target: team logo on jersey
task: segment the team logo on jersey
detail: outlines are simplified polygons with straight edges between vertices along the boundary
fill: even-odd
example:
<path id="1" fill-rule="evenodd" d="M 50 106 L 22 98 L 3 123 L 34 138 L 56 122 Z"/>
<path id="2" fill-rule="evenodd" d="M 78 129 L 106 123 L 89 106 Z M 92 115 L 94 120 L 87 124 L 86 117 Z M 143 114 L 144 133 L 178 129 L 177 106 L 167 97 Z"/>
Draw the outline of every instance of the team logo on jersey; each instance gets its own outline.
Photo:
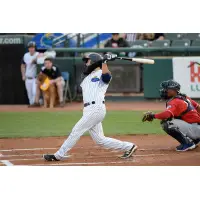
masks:
<path id="1" fill-rule="evenodd" d="M 100 81 L 100 79 L 96 76 L 92 78 L 91 81 L 94 82 Z"/>
<path id="2" fill-rule="evenodd" d="M 167 109 L 169 109 L 173 106 L 169 105 L 168 104 Z"/>

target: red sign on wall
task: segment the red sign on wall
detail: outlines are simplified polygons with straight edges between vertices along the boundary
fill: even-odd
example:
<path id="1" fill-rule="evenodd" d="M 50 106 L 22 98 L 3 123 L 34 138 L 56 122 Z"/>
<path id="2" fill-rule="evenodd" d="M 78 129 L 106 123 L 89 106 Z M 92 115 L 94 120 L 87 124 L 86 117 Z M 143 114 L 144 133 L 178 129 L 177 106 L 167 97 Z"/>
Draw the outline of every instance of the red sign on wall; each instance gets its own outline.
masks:
<path id="1" fill-rule="evenodd" d="M 193 82 L 199 82 L 200 84 L 200 66 L 197 64 L 193 62 L 191 62 L 190 65 L 190 76 L 191 82 L 195 83 Z"/>

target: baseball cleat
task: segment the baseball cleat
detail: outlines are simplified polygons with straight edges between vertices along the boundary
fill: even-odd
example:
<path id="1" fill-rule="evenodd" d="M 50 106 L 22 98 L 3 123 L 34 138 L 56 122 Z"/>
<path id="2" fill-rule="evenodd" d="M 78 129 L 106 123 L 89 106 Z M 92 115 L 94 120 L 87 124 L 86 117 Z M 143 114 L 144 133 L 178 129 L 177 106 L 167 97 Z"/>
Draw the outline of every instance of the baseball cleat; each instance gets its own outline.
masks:
<path id="1" fill-rule="evenodd" d="M 65 106 L 65 102 L 63 100 L 61 103 L 60 101 L 59 107 L 64 107 Z"/>
<path id="2" fill-rule="evenodd" d="M 131 149 L 125 152 L 120 158 L 124 159 L 129 158 L 131 157 L 133 153 L 137 150 L 138 147 L 135 145 L 133 145 Z"/>
<path id="3" fill-rule="evenodd" d="M 43 158 L 47 161 L 61 161 L 59 160 L 53 155 L 46 154 L 42 156 L 44 157 Z"/>
<path id="4" fill-rule="evenodd" d="M 194 142 L 192 142 L 188 144 L 182 144 L 176 147 L 176 151 L 181 152 L 182 152 L 194 149 L 196 146 Z"/>
<path id="5" fill-rule="evenodd" d="M 40 107 L 40 104 L 39 103 L 36 103 L 32 104 L 27 107 L 32 108 Z"/>
<path id="6" fill-rule="evenodd" d="M 200 146 L 200 139 L 195 139 L 197 140 L 193 140 L 194 144 L 196 145 L 196 148 L 199 144 Z"/>

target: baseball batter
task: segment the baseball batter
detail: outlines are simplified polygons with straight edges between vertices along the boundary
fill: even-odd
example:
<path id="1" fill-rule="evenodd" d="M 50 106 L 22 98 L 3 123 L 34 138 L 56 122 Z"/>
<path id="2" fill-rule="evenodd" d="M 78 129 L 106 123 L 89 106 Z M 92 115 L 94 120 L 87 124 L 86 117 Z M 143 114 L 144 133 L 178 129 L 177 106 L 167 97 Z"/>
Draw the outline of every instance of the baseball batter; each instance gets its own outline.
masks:
<path id="1" fill-rule="evenodd" d="M 63 159 L 65 155 L 67 155 L 71 148 L 73 148 L 76 143 L 85 132 L 89 131 L 92 138 L 97 144 L 103 146 L 104 148 L 125 151 L 121 158 L 128 158 L 136 151 L 137 147 L 134 143 L 128 142 L 123 142 L 116 139 L 110 138 L 105 136 L 103 131 L 102 122 L 106 114 L 105 98 L 105 94 L 111 80 L 111 73 L 108 68 L 107 63 L 109 61 L 115 60 L 116 55 L 106 54 L 103 59 L 102 56 L 96 53 L 91 53 L 84 56 L 83 60 L 85 63 L 84 71 L 83 73 L 85 76 L 81 84 L 82 89 L 84 106 L 82 118 L 79 120 L 72 130 L 72 131 L 59 150 L 53 155 L 47 154 L 43 156 L 45 160 L 50 161 L 58 161 Z"/>
<path id="2" fill-rule="evenodd" d="M 145 113 L 142 121 L 153 121 L 153 119 L 161 119 L 161 125 L 164 131 L 179 142 L 181 144 L 176 147 L 176 151 L 185 151 L 196 148 L 200 141 L 200 105 L 196 102 L 184 94 L 180 93 L 180 88 L 181 88 L 180 84 L 173 80 L 169 80 L 161 83 L 160 95 L 162 99 L 166 99 L 166 111 L 156 114 L 149 112 Z"/>
<path id="3" fill-rule="evenodd" d="M 36 60 L 39 54 L 40 53 L 36 52 L 36 46 L 35 42 L 32 42 L 32 41 L 28 43 L 28 48 L 29 52 L 25 53 L 22 60 L 21 67 L 22 80 L 25 81 L 25 86 L 26 88 L 29 101 L 30 106 L 31 105 L 34 103 L 36 92 L 36 78 L 35 80 L 37 70 L 36 65 Z"/>

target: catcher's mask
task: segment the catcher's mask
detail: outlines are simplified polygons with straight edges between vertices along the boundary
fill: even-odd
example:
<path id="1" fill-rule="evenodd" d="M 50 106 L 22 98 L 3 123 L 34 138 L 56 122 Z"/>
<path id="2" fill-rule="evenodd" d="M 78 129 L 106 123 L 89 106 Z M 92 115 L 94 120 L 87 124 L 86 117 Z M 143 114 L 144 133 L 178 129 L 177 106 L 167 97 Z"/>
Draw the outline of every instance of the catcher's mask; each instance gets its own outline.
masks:
<path id="1" fill-rule="evenodd" d="M 95 68 L 99 67 L 101 68 L 102 66 L 102 62 L 103 58 L 100 54 L 96 53 L 87 53 L 89 54 L 85 54 L 82 59 L 82 60 L 85 64 L 84 65 L 83 74 L 86 75 L 90 74 Z M 90 59 L 90 63 L 88 65 L 88 62 Z"/>
<path id="2" fill-rule="evenodd" d="M 170 97 L 168 95 L 168 89 L 175 90 L 177 93 L 178 94 L 180 93 L 180 89 L 181 87 L 179 83 L 173 80 L 167 80 L 169 81 L 165 81 L 161 82 L 160 87 L 161 89 L 159 90 L 160 94 L 160 97 L 163 99 L 169 99 Z"/>

